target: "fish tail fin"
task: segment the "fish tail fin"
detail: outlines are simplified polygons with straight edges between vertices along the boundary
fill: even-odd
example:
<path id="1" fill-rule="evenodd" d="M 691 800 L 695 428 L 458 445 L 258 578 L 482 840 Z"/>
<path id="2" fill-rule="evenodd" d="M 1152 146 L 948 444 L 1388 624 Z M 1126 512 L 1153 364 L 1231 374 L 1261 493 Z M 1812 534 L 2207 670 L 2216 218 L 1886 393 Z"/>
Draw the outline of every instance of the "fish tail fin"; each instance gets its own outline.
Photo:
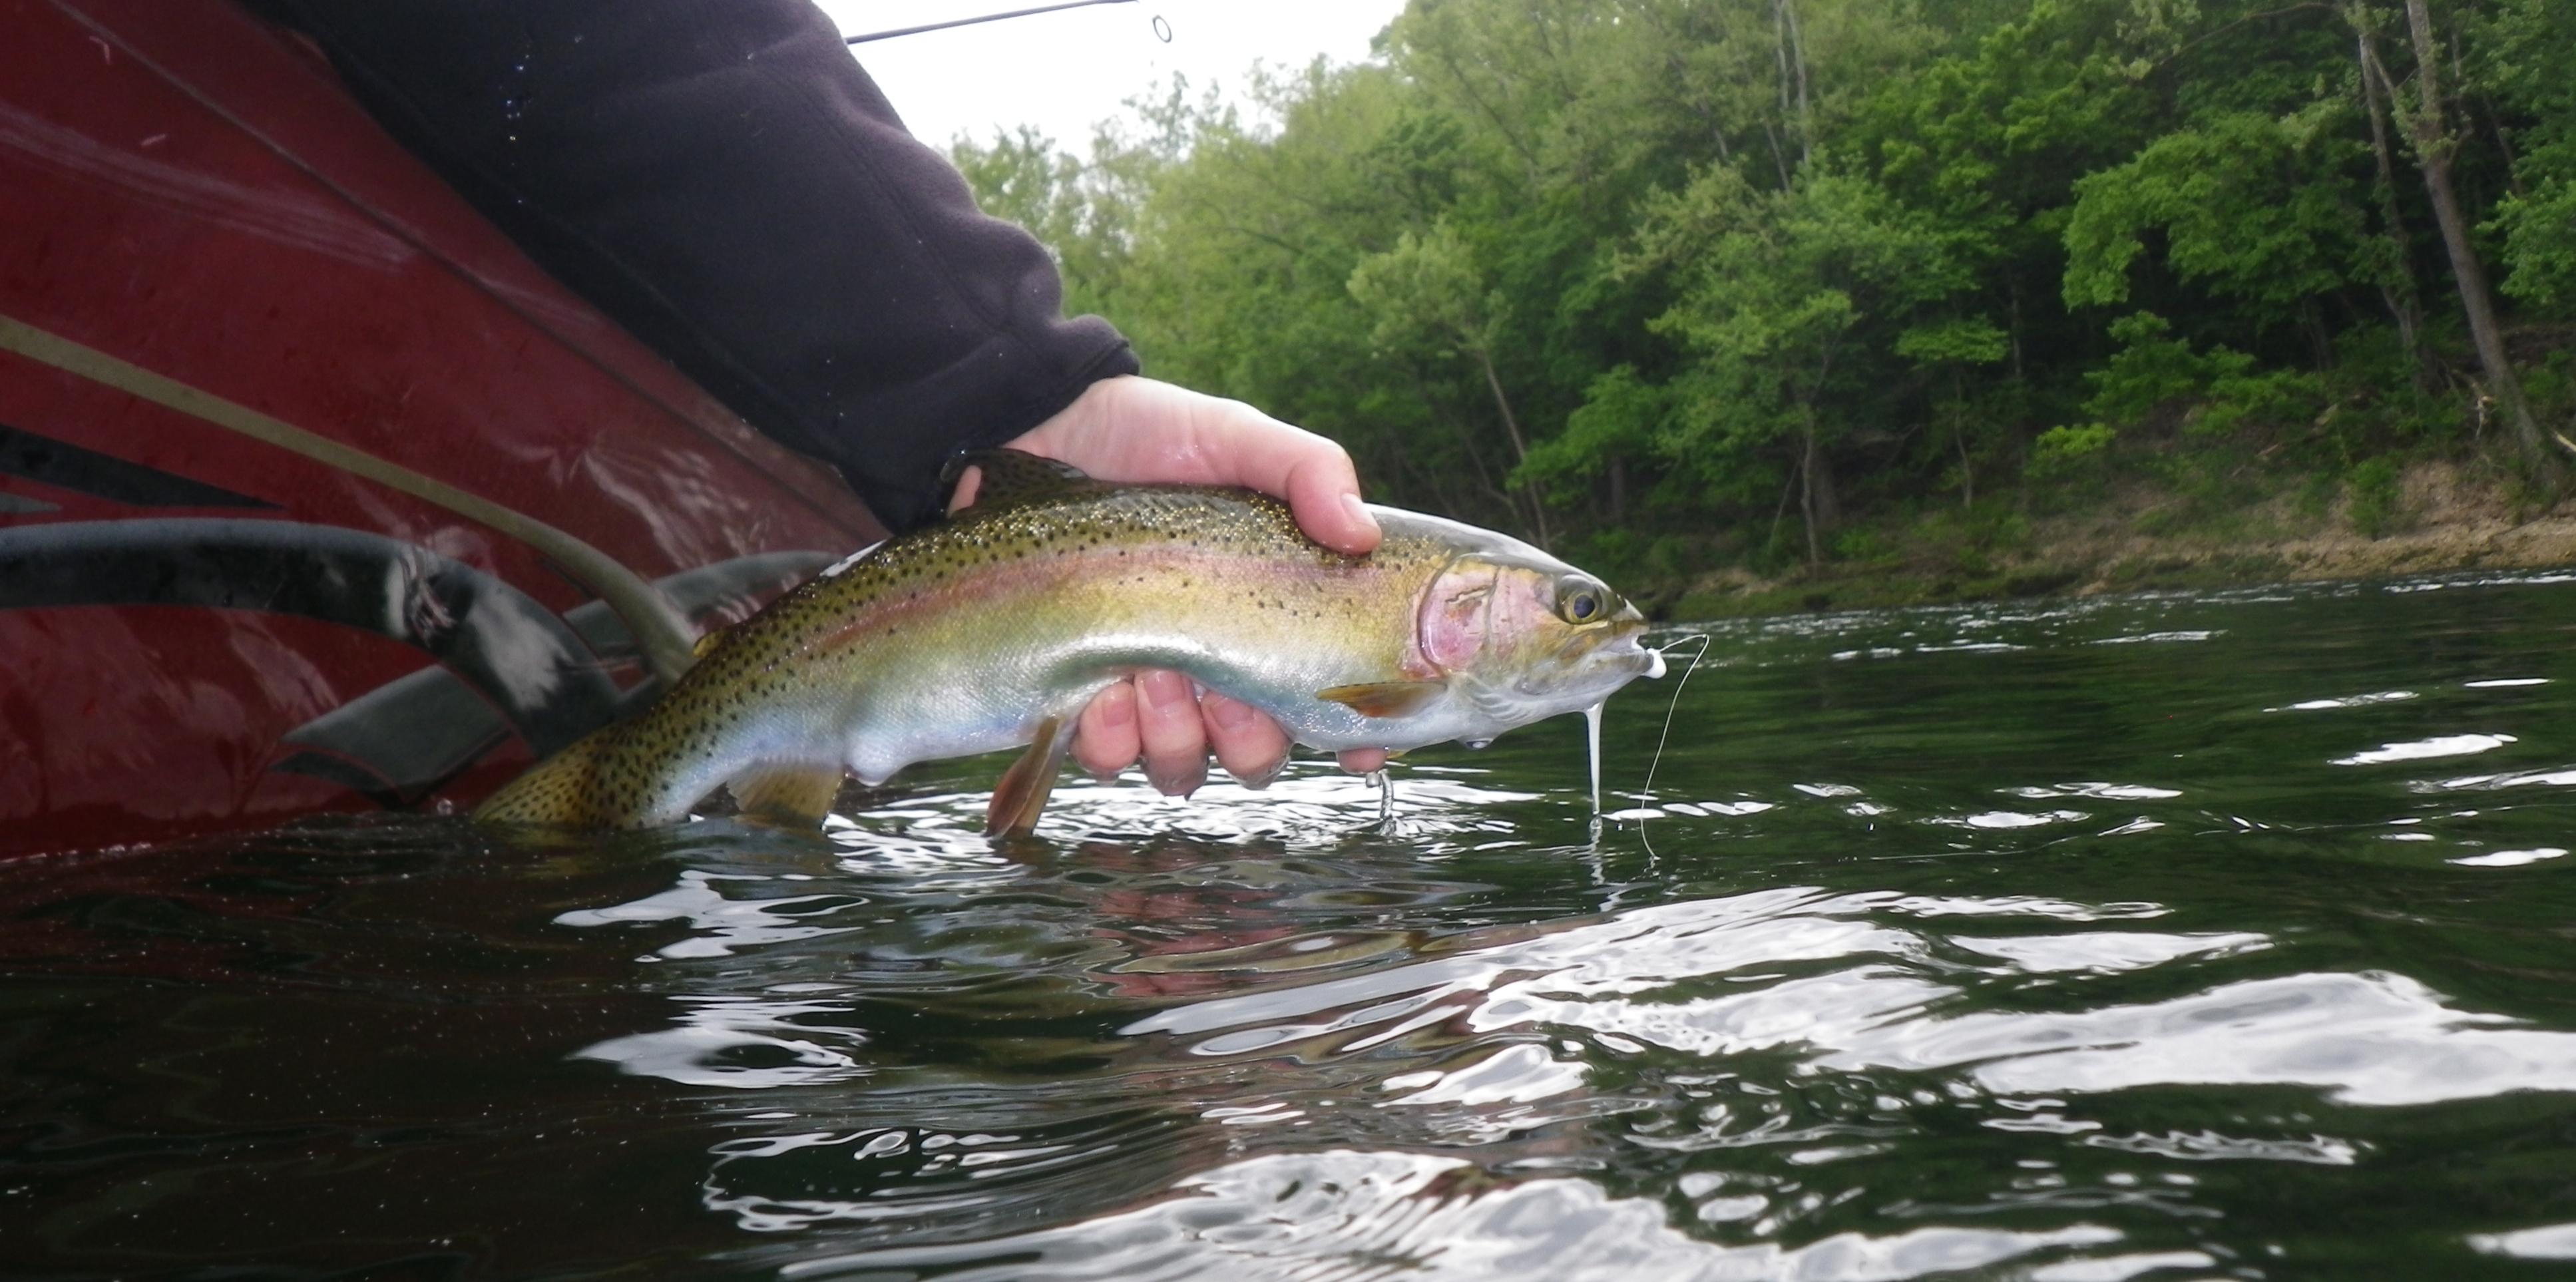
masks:
<path id="1" fill-rule="evenodd" d="M 478 823 L 573 827 L 595 827 L 603 824 L 596 807 L 598 766 L 609 736 L 596 732 L 537 764 L 485 801 L 472 814 Z"/>

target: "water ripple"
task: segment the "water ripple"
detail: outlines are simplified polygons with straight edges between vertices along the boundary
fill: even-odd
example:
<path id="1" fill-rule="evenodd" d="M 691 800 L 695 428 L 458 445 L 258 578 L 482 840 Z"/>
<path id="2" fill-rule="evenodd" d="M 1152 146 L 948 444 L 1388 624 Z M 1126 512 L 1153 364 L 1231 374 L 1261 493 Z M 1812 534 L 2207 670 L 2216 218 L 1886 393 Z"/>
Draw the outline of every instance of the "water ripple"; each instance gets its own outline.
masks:
<path id="1" fill-rule="evenodd" d="M 875 1277 L 987 1282 L 1021 1278 L 1147 1280 L 1225 1276 L 1311 1280 L 1381 1278 L 1671 1279 L 1716 1282 L 1816 1279 L 1868 1282 L 1990 1266 L 2051 1248 L 2116 1242 L 2118 1232 L 2087 1224 L 2040 1232 L 1930 1227 L 1883 1236 L 1841 1233 L 1793 1250 L 1766 1244 L 1729 1248 L 1695 1240 L 1671 1228 L 1659 1203 L 1610 1196 L 1588 1181 L 1549 1178 L 1495 1184 L 1462 1159 L 1379 1151 L 1331 1151 L 1244 1159 L 1180 1181 L 1174 1197 L 1122 1214 L 995 1239 L 975 1247 L 894 1249 L 798 1262 L 781 1270 L 788 1278 Z"/>
<path id="2" fill-rule="evenodd" d="M 1594 822 L 1576 724 L 1530 726 L 1481 753 L 1428 749 L 1399 766 L 1392 824 L 1369 784 L 1304 761 L 1264 792 L 1215 783 L 1183 805 L 1135 783 L 1069 779 L 1031 842 L 980 835 L 996 761 L 934 766 L 862 795 L 818 837 L 712 820 L 669 831 L 514 847 L 452 821 L 401 818 L 21 869 L 0 884 L 0 1214 L 48 1274 L 432 1272 L 988 1278 L 1813 1277 L 2449 1276 L 2576 1257 L 2576 961 L 2576 772 L 2565 755 L 2576 591 L 2460 578 L 2428 593 L 2354 584 L 1814 616 L 1713 626 L 1712 678 L 1687 687 L 1647 797 L 1662 708 L 1614 703 L 1603 742 L 1613 821 Z"/>

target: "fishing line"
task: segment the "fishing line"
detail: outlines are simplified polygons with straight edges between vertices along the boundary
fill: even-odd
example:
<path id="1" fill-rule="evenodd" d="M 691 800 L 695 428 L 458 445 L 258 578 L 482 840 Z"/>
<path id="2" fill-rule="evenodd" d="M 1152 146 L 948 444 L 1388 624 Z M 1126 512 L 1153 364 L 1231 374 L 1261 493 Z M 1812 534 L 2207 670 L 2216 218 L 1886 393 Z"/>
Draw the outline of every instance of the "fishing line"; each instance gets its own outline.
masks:
<path id="1" fill-rule="evenodd" d="M 844 37 L 845 44 L 854 46 L 875 41 L 984 23 L 1002 21 L 1070 9 L 1111 4 L 1135 3 L 1135 0 L 1060 0 L 1062 2 L 971 17 L 941 21 Z M 1154 19 L 1164 43 L 1169 43 L 1168 24 L 1159 15 Z"/>
<path id="2" fill-rule="evenodd" d="M 1364 777 L 1364 782 L 1371 783 L 1377 787 L 1380 801 L 1378 825 L 1382 831 L 1392 824 L 1394 811 L 1394 797 L 1391 778 L 1386 767 L 1382 766 Z"/>
<path id="3" fill-rule="evenodd" d="M 1668 659 L 1671 651 L 1694 639 L 1701 643 L 1674 689 L 1639 801 L 1640 810 L 1651 810 L 1654 778 L 1667 745 L 1670 731 L 1683 690 L 1714 642 L 1710 633 L 1697 633 L 1684 636 L 1657 650 L 1658 654 Z M 1641 841 L 1650 857 L 1658 856 L 1647 834 L 1647 819 L 1641 814 L 1638 824 Z"/>

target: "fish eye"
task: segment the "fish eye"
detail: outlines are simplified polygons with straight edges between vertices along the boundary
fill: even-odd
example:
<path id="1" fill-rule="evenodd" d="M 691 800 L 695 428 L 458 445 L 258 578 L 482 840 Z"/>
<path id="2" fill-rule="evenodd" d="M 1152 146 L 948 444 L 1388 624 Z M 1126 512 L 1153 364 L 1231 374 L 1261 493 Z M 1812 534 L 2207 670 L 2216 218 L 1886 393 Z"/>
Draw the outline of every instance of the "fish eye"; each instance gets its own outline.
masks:
<path id="1" fill-rule="evenodd" d="M 1582 624 L 1592 622 L 1607 613 L 1607 590 L 1583 580 L 1569 579 L 1560 584 L 1558 599 L 1558 614 L 1569 623 Z"/>

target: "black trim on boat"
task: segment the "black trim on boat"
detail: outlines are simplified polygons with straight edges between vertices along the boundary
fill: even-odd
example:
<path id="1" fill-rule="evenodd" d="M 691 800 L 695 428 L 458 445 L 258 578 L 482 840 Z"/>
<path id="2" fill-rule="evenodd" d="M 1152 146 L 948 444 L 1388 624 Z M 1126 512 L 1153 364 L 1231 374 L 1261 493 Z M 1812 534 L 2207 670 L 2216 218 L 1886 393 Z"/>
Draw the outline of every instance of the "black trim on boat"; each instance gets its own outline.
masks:
<path id="1" fill-rule="evenodd" d="M 178 475 L 97 452 L 50 437 L 0 424 L 0 474 L 12 475 L 47 485 L 133 506 L 273 508 L 277 505 Z"/>

